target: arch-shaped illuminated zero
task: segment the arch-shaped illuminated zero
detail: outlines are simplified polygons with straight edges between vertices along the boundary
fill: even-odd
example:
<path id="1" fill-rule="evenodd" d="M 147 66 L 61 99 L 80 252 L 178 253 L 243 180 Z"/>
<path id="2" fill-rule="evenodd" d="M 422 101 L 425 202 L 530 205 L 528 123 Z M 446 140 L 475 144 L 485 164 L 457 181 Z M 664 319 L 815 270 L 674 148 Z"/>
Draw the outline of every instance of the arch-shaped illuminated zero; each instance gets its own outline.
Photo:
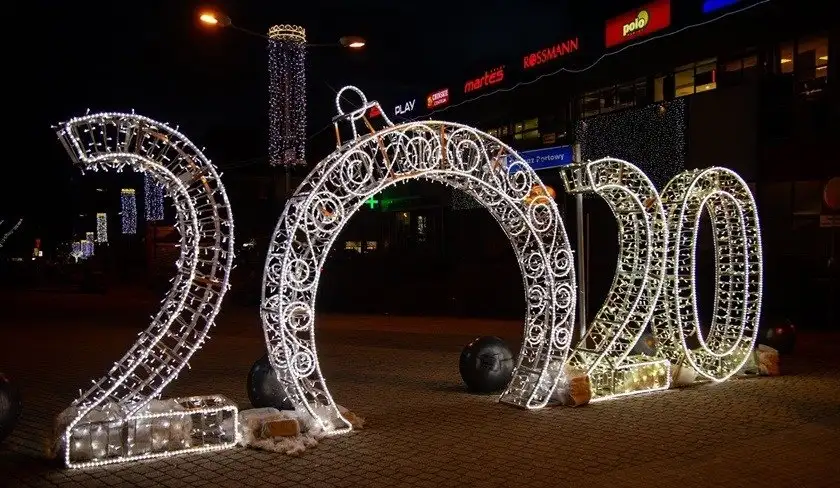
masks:
<path id="1" fill-rule="evenodd" d="M 72 119 L 57 128 L 57 134 L 74 163 L 84 171 L 121 170 L 125 167 L 147 172 L 154 177 L 172 199 L 176 209 L 181 253 L 171 287 L 151 323 L 121 360 L 114 364 L 110 371 L 74 401 L 75 415 L 66 427 L 63 438 L 66 465 L 78 467 L 167 455 L 176 452 L 222 449 L 235 444 L 236 407 L 222 396 L 175 399 L 171 411 L 150 411 L 146 408 L 178 374 L 206 339 L 229 285 L 228 281 L 233 259 L 233 219 L 227 196 L 217 171 L 201 151 L 181 133 L 165 124 L 138 115 L 119 113 L 101 113 Z M 197 413 L 203 422 L 211 417 L 225 418 L 234 427 L 217 425 L 214 434 L 201 439 L 184 439 L 181 443 L 156 450 L 146 450 L 133 440 L 140 422 L 167 417 L 181 418 Z M 94 428 L 101 430 L 118 429 L 121 441 L 110 440 L 96 449 L 90 437 Z M 84 456 L 75 452 L 84 447 Z"/>
<path id="2" fill-rule="evenodd" d="M 656 188 L 639 168 L 628 162 L 611 158 L 606 158 L 597 161 L 563 167 L 561 173 L 566 189 L 571 193 L 596 194 L 605 200 L 616 218 L 619 240 L 619 249 L 615 273 L 611 287 L 603 304 L 588 326 L 588 331 L 569 356 L 569 365 L 575 369 L 584 371 L 589 375 L 592 391 L 592 401 L 623 395 L 666 389 L 670 383 L 670 364 L 663 356 L 630 355 L 642 335 L 654 312 L 663 282 L 665 252 L 668 247 L 668 236 L 665 224 L 665 213 Z"/>
<path id="3" fill-rule="evenodd" d="M 740 370 L 753 350 L 757 336 L 762 297 L 762 248 L 757 208 L 749 187 L 737 174 L 726 168 L 713 167 L 708 169 L 688 171 L 678 175 L 668 183 L 661 196 L 666 213 L 671 244 L 666 257 L 666 279 L 658 312 L 652 324 L 667 356 L 676 364 L 686 361 L 702 376 L 713 381 L 724 381 Z M 713 232 L 715 259 L 715 287 L 714 307 L 708 335 L 704 336 L 697 313 L 696 254 L 699 224 L 703 210 L 709 212 Z"/>
<path id="4" fill-rule="evenodd" d="M 296 409 L 308 412 L 329 434 L 351 431 L 351 424 L 341 416 L 329 392 L 318 363 L 315 339 L 315 299 L 322 265 L 339 232 L 366 199 L 393 184 L 410 179 L 422 178 L 452 186 L 469 194 L 488 209 L 506 233 L 519 260 L 526 296 L 525 336 L 512 379 L 500 400 L 523 408 L 540 408 L 548 402 L 568 353 L 575 305 L 575 281 L 571 251 L 558 208 L 553 200 L 526 201 L 533 185 L 543 185 L 537 175 L 513 150 L 496 139 L 465 125 L 431 121 L 393 126 L 354 139 L 318 164 L 310 173 L 287 204 L 274 233 L 265 265 L 262 316 L 270 360 Z"/>

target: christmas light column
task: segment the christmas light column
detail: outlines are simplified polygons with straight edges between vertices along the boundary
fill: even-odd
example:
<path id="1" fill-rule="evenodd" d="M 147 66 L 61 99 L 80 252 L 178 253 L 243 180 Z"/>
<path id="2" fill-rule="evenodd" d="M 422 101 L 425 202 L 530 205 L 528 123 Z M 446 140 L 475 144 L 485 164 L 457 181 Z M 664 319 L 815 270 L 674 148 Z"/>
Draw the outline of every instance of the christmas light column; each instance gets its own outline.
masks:
<path id="1" fill-rule="evenodd" d="M 298 26 L 282 24 L 273 26 L 268 30 L 269 44 L 269 161 L 272 166 L 283 166 L 285 170 L 285 195 L 290 194 L 290 166 L 304 163 L 305 159 L 306 97 L 305 88 L 305 63 L 306 41 L 305 28 Z"/>

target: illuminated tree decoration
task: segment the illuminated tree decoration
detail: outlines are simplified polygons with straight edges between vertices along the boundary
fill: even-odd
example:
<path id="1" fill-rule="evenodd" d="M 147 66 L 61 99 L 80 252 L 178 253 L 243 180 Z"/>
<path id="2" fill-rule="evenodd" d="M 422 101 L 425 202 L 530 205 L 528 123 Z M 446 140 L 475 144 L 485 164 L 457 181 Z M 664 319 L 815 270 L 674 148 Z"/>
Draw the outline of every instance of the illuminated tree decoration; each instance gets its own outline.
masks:
<path id="1" fill-rule="evenodd" d="M 334 241 L 351 217 L 374 195 L 392 185 L 412 179 L 424 179 L 455 187 L 483 204 L 505 231 L 518 258 L 525 288 L 526 306 L 524 338 L 513 376 L 499 401 L 525 408 L 540 408 L 546 405 L 557 383 L 570 346 L 576 299 L 572 253 L 558 208 L 552 199 L 526 202 L 535 185 L 544 186 L 538 176 L 512 149 L 491 136 L 465 125 L 436 121 L 416 122 L 393 126 L 388 120 L 385 128 L 376 132 L 361 119 L 378 102 L 368 102 L 357 88 L 345 86 L 336 97 L 336 105 L 346 90 L 358 91 L 363 105 L 347 113 L 339 106 L 335 124 L 352 124 L 354 137 L 319 163 L 295 191 L 277 224 L 265 264 L 261 313 L 271 362 L 296 410 L 307 413 L 328 433 L 344 433 L 353 428 L 336 407 L 320 369 L 314 339 L 316 293 L 321 269 Z"/>
<path id="2" fill-rule="evenodd" d="M 178 453 L 217 450 L 232 447 L 237 441 L 237 406 L 220 395 L 158 400 L 164 388 L 174 379 L 205 341 L 229 286 L 229 276 L 233 260 L 233 220 L 227 195 L 215 168 L 199 149 L 181 133 L 165 124 L 135 114 L 101 113 L 73 119 L 57 127 L 57 134 L 74 163 L 82 170 L 120 170 L 127 166 L 151 175 L 165 189 L 176 209 L 181 253 L 171 287 L 158 312 L 133 346 L 106 374 L 80 395 L 61 416 L 61 445 L 66 466 L 74 468 L 166 456 Z"/>
<path id="3" fill-rule="evenodd" d="M 618 225 L 619 248 L 615 273 L 611 287 L 603 304 L 587 327 L 587 333 L 573 350 L 568 363 L 573 367 L 589 374 L 593 401 L 624 395 L 666 389 L 670 386 L 670 363 L 662 356 L 633 355 L 632 351 L 644 332 L 654 312 L 663 282 L 665 254 L 668 248 L 668 236 L 663 205 L 653 184 L 639 168 L 625 161 L 607 158 L 593 162 L 566 166 L 560 170 L 566 189 L 571 193 L 595 194 L 604 199 L 612 211 Z"/>
<path id="4" fill-rule="evenodd" d="M 137 218 L 136 197 L 136 193 L 134 189 L 121 189 L 122 233 L 125 234 L 136 234 L 137 228 Z"/>
<path id="5" fill-rule="evenodd" d="M 672 178 L 683 170 L 685 163 L 686 119 L 685 100 L 681 98 L 640 108 L 614 112 L 590 117 L 578 122 L 576 126 L 576 138 L 581 147 L 581 154 L 584 161 L 590 161 L 606 157 L 612 157 L 634 162 L 657 188 L 662 188 Z"/>
<path id="6" fill-rule="evenodd" d="M 101 243 L 105 243 L 108 241 L 107 228 L 107 213 L 96 213 L 96 242 Z"/>
<path id="7" fill-rule="evenodd" d="M 305 163 L 306 96 L 305 77 L 306 36 L 304 27 L 283 24 L 273 26 L 268 30 L 269 70 L 269 159 L 271 165 L 293 165 Z"/>
<path id="8" fill-rule="evenodd" d="M 70 254 L 74 259 L 77 263 L 80 259 L 84 259 L 84 253 L 82 247 L 82 241 L 75 241 L 71 243 L 71 250 Z"/>
<path id="9" fill-rule="evenodd" d="M 84 259 L 91 257 L 94 253 L 94 242 L 87 239 L 80 240 L 80 245 L 82 256 Z"/>
<path id="10" fill-rule="evenodd" d="M 158 183 L 150 174 L 144 174 L 145 213 L 146 222 L 161 221 L 164 219 L 164 187 Z"/>

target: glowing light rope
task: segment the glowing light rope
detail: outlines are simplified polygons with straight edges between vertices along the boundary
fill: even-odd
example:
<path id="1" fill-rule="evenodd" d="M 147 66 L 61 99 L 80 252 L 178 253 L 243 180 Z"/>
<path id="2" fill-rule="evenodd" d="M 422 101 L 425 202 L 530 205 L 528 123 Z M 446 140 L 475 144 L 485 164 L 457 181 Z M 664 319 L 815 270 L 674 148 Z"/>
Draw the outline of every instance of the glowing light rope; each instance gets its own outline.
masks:
<path id="1" fill-rule="evenodd" d="M 623 395 L 666 389 L 670 386 L 670 363 L 662 356 L 632 355 L 633 348 L 639 340 L 653 315 L 663 282 L 665 254 L 668 248 L 668 236 L 663 205 L 653 184 L 639 168 L 625 161 L 609 158 L 593 162 L 566 166 L 560 170 L 565 186 L 570 193 L 596 194 L 605 200 L 612 211 L 618 225 L 619 247 L 615 274 L 605 302 L 588 325 L 587 332 L 570 356 L 568 364 L 589 374 L 593 401 Z"/>
<path id="2" fill-rule="evenodd" d="M 175 205 L 181 239 L 177 273 L 158 313 L 130 350 L 103 376 L 72 403 L 61 439 L 66 466 L 73 468 L 171 455 L 176 453 L 214 450 L 232 447 L 236 441 L 236 405 L 217 395 L 152 402 L 177 375 L 206 340 L 229 286 L 229 275 L 233 260 L 233 221 L 227 195 L 215 168 L 199 149 L 181 133 L 165 124 L 135 114 L 101 113 L 72 119 L 57 128 L 57 135 L 74 163 L 83 170 L 121 170 L 125 167 L 147 172 L 165 189 Z"/>
<path id="3" fill-rule="evenodd" d="M 9 237 L 19 228 L 23 221 L 23 218 L 20 218 L 12 228 L 4 234 L 0 240 L 0 248 L 2 248 Z"/>
<path id="4" fill-rule="evenodd" d="M 277 25 L 271 27 L 268 32 L 269 70 L 269 160 L 271 165 L 291 165 L 305 163 L 306 125 L 306 102 L 305 69 L 306 39 L 303 27 L 291 25 Z"/>
<path id="5" fill-rule="evenodd" d="M 575 304 L 575 280 L 572 255 L 559 210 L 551 198 L 528 203 L 528 197 L 536 184 L 546 191 L 538 176 L 512 149 L 492 137 L 466 125 L 435 121 L 397 125 L 376 132 L 364 115 L 369 105 L 363 97 L 362 106 L 352 111 L 340 109 L 335 123 L 351 124 L 355 137 L 315 166 L 287 204 L 275 230 L 265 264 L 261 312 L 270 360 L 295 408 L 308 414 L 329 433 L 337 434 L 351 430 L 351 424 L 339 413 L 320 370 L 314 337 L 316 295 L 322 264 L 343 227 L 366 200 L 389 186 L 412 179 L 422 178 L 461 189 L 488 209 L 506 233 L 519 261 L 525 289 L 526 309 L 524 338 L 514 373 L 499 401 L 526 408 L 544 407 L 559 378 L 570 347 Z"/>
<path id="6" fill-rule="evenodd" d="M 137 230 L 137 217 L 136 194 L 134 189 L 121 189 L 122 233 L 125 234 L 136 234 Z"/>
<path id="7" fill-rule="evenodd" d="M 144 174 L 145 216 L 147 222 L 160 221 L 164 219 L 164 187 L 158 183 L 149 173 Z"/>

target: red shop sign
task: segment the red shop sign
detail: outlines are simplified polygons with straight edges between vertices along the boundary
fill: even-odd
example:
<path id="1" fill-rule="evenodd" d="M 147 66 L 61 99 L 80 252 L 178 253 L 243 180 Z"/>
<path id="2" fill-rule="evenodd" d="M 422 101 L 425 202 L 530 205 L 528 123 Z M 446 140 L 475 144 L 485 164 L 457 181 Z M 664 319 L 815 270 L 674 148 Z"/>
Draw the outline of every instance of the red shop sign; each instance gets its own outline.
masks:
<path id="1" fill-rule="evenodd" d="M 609 48 L 629 41 L 636 38 L 643 37 L 657 31 L 667 28 L 671 22 L 671 10 L 670 0 L 657 0 L 639 8 L 608 20 L 605 29 L 605 46 Z"/>
<path id="2" fill-rule="evenodd" d="M 579 50 L 579 39 L 577 38 L 567 40 L 550 47 L 542 49 L 533 53 L 523 56 L 523 69 L 529 69 L 547 62 L 551 61 Z"/>
<path id="3" fill-rule="evenodd" d="M 447 88 L 436 91 L 427 96 L 427 108 L 429 109 L 444 105 L 449 102 L 449 92 Z"/>
<path id="4" fill-rule="evenodd" d="M 502 82 L 504 78 L 504 66 L 501 66 L 490 71 L 486 71 L 483 76 L 465 82 L 464 89 L 464 93 L 467 93 L 485 88 Z"/>

